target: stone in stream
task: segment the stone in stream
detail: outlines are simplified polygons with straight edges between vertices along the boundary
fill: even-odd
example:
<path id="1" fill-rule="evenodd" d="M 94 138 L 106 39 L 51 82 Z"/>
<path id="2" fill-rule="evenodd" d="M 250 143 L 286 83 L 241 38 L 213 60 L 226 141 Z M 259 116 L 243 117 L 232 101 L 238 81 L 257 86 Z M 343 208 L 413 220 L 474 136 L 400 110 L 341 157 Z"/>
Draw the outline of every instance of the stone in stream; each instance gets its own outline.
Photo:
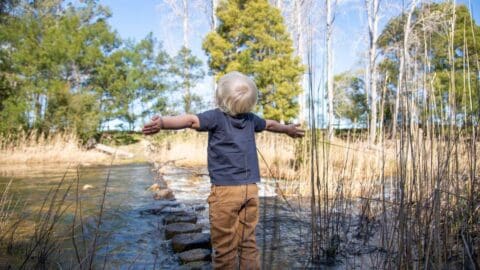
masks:
<path id="1" fill-rule="evenodd" d="M 183 264 L 185 264 L 196 261 L 211 261 L 211 251 L 208 249 L 194 249 L 186 251 L 177 254 L 180 260 Z"/>
<path id="2" fill-rule="evenodd" d="M 184 208 L 174 207 L 164 207 L 161 211 L 161 213 L 166 215 L 170 214 L 185 215 L 189 214 L 190 213 L 186 212 Z"/>
<path id="3" fill-rule="evenodd" d="M 168 214 L 164 219 L 164 224 L 178 223 L 179 222 L 190 223 L 195 224 L 197 221 L 197 216 L 193 214 L 171 213 L 173 214 Z"/>
<path id="4" fill-rule="evenodd" d="M 185 213 L 184 209 L 178 208 L 180 205 L 178 202 L 174 201 L 158 201 L 160 202 L 156 203 L 157 207 L 143 210 L 140 211 L 140 214 L 145 215 L 145 214 L 154 215 L 163 215 L 172 213 L 176 213 L 180 214 L 181 213 Z"/>
<path id="5" fill-rule="evenodd" d="M 93 185 L 87 184 L 82 187 L 82 191 L 86 191 L 94 188 Z"/>
<path id="6" fill-rule="evenodd" d="M 207 208 L 203 205 L 197 205 L 199 206 L 195 206 L 194 209 L 196 211 L 201 212 L 199 211 L 203 211 Z"/>
<path id="7" fill-rule="evenodd" d="M 166 184 L 161 182 L 158 182 L 153 184 L 148 188 L 146 189 L 149 191 L 156 192 L 167 188 L 167 185 Z"/>
<path id="8" fill-rule="evenodd" d="M 198 233 L 202 231 L 202 226 L 198 224 L 186 223 L 171 223 L 165 227 L 165 237 L 166 239 L 170 239 L 179 234 Z"/>
<path id="9" fill-rule="evenodd" d="M 168 207 L 179 207 L 180 205 L 180 203 L 174 200 L 161 200 L 163 201 L 159 201 L 155 203 L 155 205 L 159 205 L 158 206 L 163 208 Z"/>
<path id="10" fill-rule="evenodd" d="M 140 213 L 142 215 L 161 215 L 162 213 L 161 211 L 163 207 L 159 207 L 161 208 L 156 208 L 141 210 Z"/>
<path id="11" fill-rule="evenodd" d="M 202 261 L 194 261 L 196 262 L 191 262 L 181 266 L 176 270 L 209 270 L 213 269 L 210 262 Z"/>
<path id="12" fill-rule="evenodd" d="M 172 238 L 172 247 L 175 252 L 180 252 L 188 250 L 200 248 L 205 249 L 211 249 L 210 234 L 206 233 L 190 233 L 186 234 L 178 234 Z"/>
<path id="13" fill-rule="evenodd" d="M 153 196 L 154 199 L 157 200 L 169 200 L 174 199 L 174 195 L 172 190 L 167 188 L 166 189 L 162 189 L 155 192 Z"/>

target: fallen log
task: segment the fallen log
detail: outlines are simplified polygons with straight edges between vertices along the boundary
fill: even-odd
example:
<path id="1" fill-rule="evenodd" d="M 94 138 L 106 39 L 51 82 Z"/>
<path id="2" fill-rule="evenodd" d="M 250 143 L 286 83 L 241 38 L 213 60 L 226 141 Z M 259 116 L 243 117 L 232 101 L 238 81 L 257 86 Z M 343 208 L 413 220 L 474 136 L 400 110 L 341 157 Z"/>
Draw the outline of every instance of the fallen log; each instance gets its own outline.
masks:
<path id="1" fill-rule="evenodd" d="M 115 155 L 120 158 L 133 158 L 134 156 L 133 154 L 126 151 L 121 150 L 111 147 L 101 144 L 96 144 L 93 148 L 97 150 L 105 153 L 111 155 Z"/>

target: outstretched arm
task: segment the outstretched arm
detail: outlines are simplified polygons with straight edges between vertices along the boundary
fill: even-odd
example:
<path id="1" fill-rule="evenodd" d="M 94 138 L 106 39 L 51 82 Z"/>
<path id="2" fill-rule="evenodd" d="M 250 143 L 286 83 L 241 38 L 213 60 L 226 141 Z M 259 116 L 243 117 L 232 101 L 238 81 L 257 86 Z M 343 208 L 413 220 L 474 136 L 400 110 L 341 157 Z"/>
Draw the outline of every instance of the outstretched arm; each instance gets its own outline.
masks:
<path id="1" fill-rule="evenodd" d="M 186 115 L 172 116 L 161 117 L 159 116 L 154 116 L 149 123 L 148 123 L 143 127 L 142 132 L 146 135 L 152 135 L 158 132 L 163 129 L 168 130 L 175 130 L 187 128 L 197 129 L 201 126 L 198 118 L 196 115 L 188 114 L 184 114 Z"/>
<path id="2" fill-rule="evenodd" d="M 278 122 L 274 120 L 266 120 L 266 130 L 272 132 L 279 133 L 283 133 L 293 138 L 298 138 L 303 137 L 305 132 L 304 130 L 299 128 L 301 124 L 293 124 L 285 125 Z"/>

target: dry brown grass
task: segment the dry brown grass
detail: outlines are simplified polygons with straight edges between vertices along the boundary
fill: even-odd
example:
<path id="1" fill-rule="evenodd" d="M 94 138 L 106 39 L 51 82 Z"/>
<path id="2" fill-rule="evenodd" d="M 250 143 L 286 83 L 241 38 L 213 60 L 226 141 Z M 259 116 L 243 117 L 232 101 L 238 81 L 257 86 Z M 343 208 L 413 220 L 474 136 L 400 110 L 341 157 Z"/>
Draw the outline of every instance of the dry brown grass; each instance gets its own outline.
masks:
<path id="1" fill-rule="evenodd" d="M 49 136 L 45 136 L 36 132 L 30 132 L 29 134 L 23 133 L 18 134 L 16 138 L 4 137 L 0 137 L 0 164 L 7 164 L 30 163 L 108 163 L 109 157 L 96 151 L 87 151 L 81 147 L 78 137 L 73 133 L 56 133 Z"/>
<path id="2" fill-rule="evenodd" d="M 336 139 L 329 144 L 323 144 L 328 155 L 320 156 L 320 163 L 327 160 L 333 169 L 329 171 L 328 177 L 331 179 L 329 187 L 332 191 L 336 189 L 339 182 L 350 187 L 351 195 L 360 196 L 369 186 L 375 184 L 381 171 L 381 167 L 385 165 L 386 176 L 394 175 L 395 163 L 394 155 L 395 147 L 393 143 L 387 144 L 384 149 L 370 147 L 367 142 Z M 281 186 L 289 195 L 307 195 L 310 189 L 310 160 L 308 139 L 294 140 L 284 135 L 264 132 L 257 134 L 256 142 L 259 153 L 259 161 L 262 177 L 269 178 L 283 179 Z M 174 161 L 176 166 L 193 167 L 205 167 L 207 163 L 207 134 L 193 131 L 182 131 L 163 134 L 152 139 L 155 147 L 150 158 L 159 163 Z M 385 164 L 381 163 L 384 154 L 386 159 Z"/>

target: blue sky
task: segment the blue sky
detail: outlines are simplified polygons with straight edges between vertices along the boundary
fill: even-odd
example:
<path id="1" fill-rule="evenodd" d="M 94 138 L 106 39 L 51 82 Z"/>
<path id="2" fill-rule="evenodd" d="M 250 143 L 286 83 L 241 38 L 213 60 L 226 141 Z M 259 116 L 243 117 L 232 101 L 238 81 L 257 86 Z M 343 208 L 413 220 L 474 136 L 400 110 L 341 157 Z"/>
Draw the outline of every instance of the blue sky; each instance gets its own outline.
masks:
<path id="1" fill-rule="evenodd" d="M 183 31 L 181 18 L 176 16 L 165 0 L 100 0 L 100 4 L 108 6 L 113 13 L 109 21 L 113 28 L 125 39 L 133 39 L 137 41 L 145 37 L 149 32 L 153 33 L 155 38 L 162 42 L 164 48 L 170 55 L 174 55 L 183 43 Z M 366 26 L 365 15 L 363 10 L 364 0 L 338 0 L 336 12 L 334 35 L 334 74 L 350 70 L 357 70 L 363 68 L 362 62 L 365 58 L 366 38 Z M 206 64 L 207 58 L 201 47 L 203 38 L 210 29 L 208 16 L 200 3 L 206 0 L 189 0 L 190 7 L 190 30 L 189 35 L 190 47 L 195 55 L 202 59 L 205 71 L 209 71 Z M 389 6 L 382 6 L 380 11 L 382 15 L 379 25 L 379 33 L 391 17 L 399 14 L 402 10 L 402 3 L 410 1 L 394 0 L 382 0 Z M 195 91 L 203 97 L 211 107 L 213 94 L 211 79 L 207 76 L 197 87 Z M 473 14 L 477 25 L 480 21 L 480 0 L 456 0 L 457 3 L 471 5 Z M 317 19 L 323 20 L 321 16 L 324 11 L 319 9 Z M 322 45 L 317 50 L 322 51 Z"/>
<path id="2" fill-rule="evenodd" d="M 168 53 L 175 53 L 182 44 L 182 30 L 181 19 L 175 16 L 164 0 L 101 0 L 100 3 L 111 8 L 112 16 L 109 20 L 114 29 L 118 31 L 122 38 L 131 38 L 138 40 L 146 36 L 149 32 L 153 32 L 155 37 L 163 43 Z M 364 51 L 365 23 L 363 8 L 363 0 L 339 0 L 336 14 L 334 46 L 335 58 L 334 68 L 336 73 L 354 68 L 361 59 L 361 55 Z M 203 9 L 197 4 L 201 1 L 189 1 L 194 6 L 190 12 L 192 16 L 189 36 L 191 41 L 191 47 L 194 53 L 206 62 L 206 57 L 201 48 L 202 37 L 209 31 L 208 19 Z M 389 3 L 391 11 L 381 11 L 385 14 L 380 23 L 380 30 L 392 15 L 398 14 L 401 9 L 401 1 L 383 0 Z M 473 15 L 478 25 L 480 21 L 480 0 L 457 0 L 457 3 L 471 4 Z"/>

